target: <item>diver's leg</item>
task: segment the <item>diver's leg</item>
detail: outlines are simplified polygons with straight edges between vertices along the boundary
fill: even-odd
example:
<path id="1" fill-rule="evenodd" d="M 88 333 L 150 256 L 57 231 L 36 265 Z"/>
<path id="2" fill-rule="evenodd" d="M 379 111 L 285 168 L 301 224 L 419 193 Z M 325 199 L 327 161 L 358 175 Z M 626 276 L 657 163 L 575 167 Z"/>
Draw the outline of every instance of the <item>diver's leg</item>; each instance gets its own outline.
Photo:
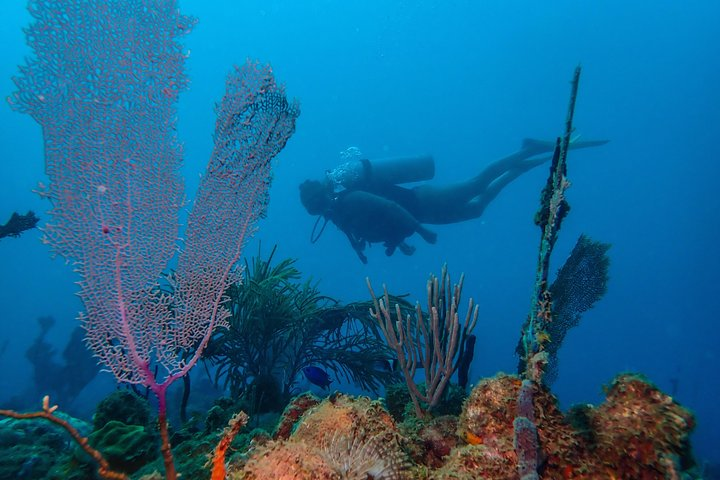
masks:
<path id="1" fill-rule="evenodd" d="M 478 175 L 463 184 L 458 184 L 458 188 L 465 188 L 470 191 L 475 190 L 479 196 L 488 189 L 497 179 L 518 168 L 525 172 L 551 159 L 553 155 L 547 156 L 543 154 L 554 153 L 556 142 L 545 141 L 530 139 L 524 139 L 521 150 L 515 153 L 490 164 Z M 571 142 L 569 148 L 572 150 L 600 146 L 606 144 L 608 140 L 590 141 L 582 141 L 576 140 Z M 544 155 L 539 158 L 533 158 L 539 155 Z"/>
<path id="2" fill-rule="evenodd" d="M 413 212 L 420 223 L 439 224 L 448 224 L 477 217 L 478 203 L 475 199 L 482 199 L 490 186 L 506 173 L 515 169 L 522 169 L 522 164 L 527 164 L 529 169 L 546 161 L 547 158 L 538 159 L 530 164 L 532 157 L 548 151 L 545 147 L 534 147 L 524 149 L 490 164 L 478 175 L 466 181 L 442 186 L 437 186 L 425 184 L 412 189 L 416 199 L 416 207 Z"/>
<path id="3" fill-rule="evenodd" d="M 481 196 L 475 198 L 463 206 L 461 214 L 467 219 L 477 218 L 481 216 L 486 208 L 498 195 L 504 188 L 533 167 L 524 168 L 524 166 L 506 172 L 492 183 Z M 538 162 L 533 166 L 537 166 L 552 157 L 547 157 L 542 162 Z"/>
<path id="4" fill-rule="evenodd" d="M 467 204 L 465 214 L 470 218 L 475 218 L 481 216 L 485 209 L 493 199 L 494 200 L 503 189 L 519 177 L 530 170 L 547 162 L 552 159 L 552 156 L 544 156 L 539 158 L 535 158 L 521 162 L 516 168 L 507 171 L 492 182 L 485 190 L 482 195 L 473 199 Z"/>
<path id="5" fill-rule="evenodd" d="M 469 180 L 448 185 L 444 187 L 429 187 L 424 194 L 434 197 L 441 195 L 453 195 L 453 202 L 462 201 L 468 201 L 483 194 L 488 187 L 501 176 L 529 161 L 536 156 L 547 153 L 551 153 L 554 149 L 555 145 L 550 142 L 532 141 L 525 140 L 520 150 L 490 164 L 479 174 Z M 548 157 L 543 157 L 537 164 L 547 161 Z M 533 164 L 528 169 L 537 165 Z"/>
<path id="6" fill-rule="evenodd" d="M 410 245 L 403 241 L 397 245 L 398 249 L 405 255 L 409 255 L 407 256 L 413 255 L 416 249 L 415 247 Z M 391 255 L 391 253 L 389 254 L 386 252 L 387 255 Z"/>
<path id="7" fill-rule="evenodd" d="M 490 164 L 478 175 L 466 181 L 438 187 L 429 185 L 423 185 L 412 189 L 416 199 L 416 207 L 413 212 L 419 223 L 438 224 L 448 224 L 466 220 L 480 216 L 489 203 L 497 196 L 502 189 L 518 177 L 529 170 L 550 160 L 553 155 L 543 155 L 554 152 L 556 142 L 546 142 L 534 140 L 524 140 L 521 150 Z M 570 144 L 570 149 L 593 147 L 605 144 L 607 140 L 599 141 L 575 141 Z"/>

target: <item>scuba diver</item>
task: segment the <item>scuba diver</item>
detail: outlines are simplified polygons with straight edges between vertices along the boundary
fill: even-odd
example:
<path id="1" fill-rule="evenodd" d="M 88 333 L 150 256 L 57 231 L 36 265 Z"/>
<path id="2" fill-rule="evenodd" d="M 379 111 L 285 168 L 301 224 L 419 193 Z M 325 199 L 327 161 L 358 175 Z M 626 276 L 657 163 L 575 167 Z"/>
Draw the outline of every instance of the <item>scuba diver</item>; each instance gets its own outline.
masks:
<path id="1" fill-rule="evenodd" d="M 416 249 L 404 241 L 416 232 L 428 243 L 435 243 L 437 235 L 422 224 L 452 224 L 480 217 L 491 201 L 510 183 L 524 173 L 550 160 L 556 143 L 525 139 L 519 151 L 492 163 L 476 176 L 467 180 L 440 186 L 424 184 L 408 188 L 399 184 L 429 180 L 435 176 L 434 158 L 429 155 L 378 160 L 359 159 L 359 150 L 350 148 L 345 154 L 356 157 L 327 172 L 323 180 L 306 180 L 299 186 L 301 202 L 310 215 L 318 215 L 310 242 L 315 243 L 330 220 L 344 232 L 361 261 L 367 263 L 364 251 L 367 244 L 384 243 L 386 255 L 391 256 L 397 248 L 406 255 L 412 255 Z M 608 142 L 602 141 L 573 141 L 570 149 L 598 146 Z M 325 218 L 320 231 L 316 233 L 319 222 Z"/>

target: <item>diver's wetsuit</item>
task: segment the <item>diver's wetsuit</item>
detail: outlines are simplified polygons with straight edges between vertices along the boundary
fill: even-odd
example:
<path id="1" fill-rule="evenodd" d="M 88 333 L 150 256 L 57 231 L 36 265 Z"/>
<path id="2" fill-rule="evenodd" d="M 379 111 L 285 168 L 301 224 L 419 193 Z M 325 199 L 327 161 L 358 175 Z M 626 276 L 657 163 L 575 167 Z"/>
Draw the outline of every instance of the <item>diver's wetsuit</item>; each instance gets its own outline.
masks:
<path id="1" fill-rule="evenodd" d="M 329 220 L 345 233 L 354 249 L 363 263 L 368 262 L 363 252 L 366 245 L 374 243 L 384 243 L 386 255 L 391 256 L 396 248 L 406 255 L 411 255 L 416 250 L 405 242 L 405 238 L 417 233 L 429 243 L 435 243 L 437 235 L 420 224 L 410 211 L 405 208 L 398 197 L 402 195 L 412 202 L 412 191 L 395 186 L 392 190 L 396 195 L 392 198 L 376 194 L 372 191 L 358 190 L 344 190 L 335 195 L 324 215 Z"/>

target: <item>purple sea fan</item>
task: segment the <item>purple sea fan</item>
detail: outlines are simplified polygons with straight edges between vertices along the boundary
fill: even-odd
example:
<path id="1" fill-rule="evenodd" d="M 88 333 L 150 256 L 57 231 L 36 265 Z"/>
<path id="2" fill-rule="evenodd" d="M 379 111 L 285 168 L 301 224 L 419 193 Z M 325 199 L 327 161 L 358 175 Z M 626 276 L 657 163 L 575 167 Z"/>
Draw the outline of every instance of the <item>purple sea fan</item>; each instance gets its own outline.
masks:
<path id="1" fill-rule="evenodd" d="M 174 279 L 174 302 L 176 327 L 181 332 L 182 348 L 189 348 L 199 342 L 206 343 L 209 337 L 207 330 L 194 328 L 197 323 L 213 316 L 218 308 L 223 326 L 229 314 L 219 300 L 230 285 L 240 280 L 240 271 L 237 267 L 245 241 L 254 233 L 256 221 L 265 214 L 271 177 L 271 161 L 282 149 L 294 131 L 299 109 L 297 101 L 288 102 L 283 87 L 276 83 L 270 66 L 248 61 L 228 75 L 225 95 L 216 109 L 217 117 L 212 156 L 201 182 L 188 222 L 183 251 L 179 257 Z"/>
<path id="2" fill-rule="evenodd" d="M 84 326 L 88 333 L 87 342 L 99 358 L 121 382 L 151 384 L 146 367 L 167 329 L 160 326 L 171 323 L 170 299 L 158 294 L 155 286 L 160 275 L 177 251 L 178 215 L 183 196 L 183 180 L 178 174 L 182 153 L 175 135 L 177 94 L 188 84 L 183 69 L 185 54 L 177 38 L 191 29 L 194 19 L 180 14 L 175 1 L 111 0 L 32 0 L 27 7 L 35 20 L 26 31 L 27 40 L 34 53 L 14 80 L 18 88 L 9 100 L 14 109 L 30 115 L 42 126 L 48 187 L 46 194 L 52 203 L 51 217 L 44 229 L 45 239 L 56 253 L 71 261 L 80 275 L 80 296 L 85 305 Z"/>
<path id="3" fill-rule="evenodd" d="M 14 109 L 31 115 L 43 128 L 46 169 L 50 182 L 46 195 L 52 202 L 51 219 L 45 227 L 45 239 L 56 253 L 72 261 L 81 278 L 79 295 L 86 309 L 82 317 L 88 346 L 119 382 L 148 386 L 158 398 L 158 413 L 167 478 L 175 478 L 166 419 L 166 390 L 174 381 L 187 374 L 200 357 L 215 327 L 224 325 L 229 313 L 222 305 L 226 288 L 239 279 L 238 263 L 244 242 L 253 231 L 255 221 L 265 213 L 272 162 L 294 131 L 299 106 L 286 100 L 283 88 L 276 84 L 270 67 L 248 62 L 228 76 L 225 95 L 218 108 L 213 153 L 189 217 L 184 244 L 178 257 L 170 294 L 159 284 L 163 272 L 178 250 L 179 212 L 183 199 L 183 184 L 178 172 L 182 155 L 174 133 L 178 93 L 188 84 L 183 69 L 185 55 L 176 38 L 189 30 L 195 20 L 179 13 L 177 0 L 29 0 L 29 10 L 36 21 L 25 31 L 34 55 L 14 80 L 18 89 L 9 100 Z"/>

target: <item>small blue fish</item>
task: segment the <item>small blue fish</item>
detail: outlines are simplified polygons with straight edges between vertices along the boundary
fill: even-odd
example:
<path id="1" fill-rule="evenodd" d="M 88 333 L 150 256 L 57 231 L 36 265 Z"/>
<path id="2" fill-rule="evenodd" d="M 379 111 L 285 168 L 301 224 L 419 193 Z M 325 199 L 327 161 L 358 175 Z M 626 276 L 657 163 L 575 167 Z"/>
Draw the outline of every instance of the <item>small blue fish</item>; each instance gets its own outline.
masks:
<path id="1" fill-rule="evenodd" d="M 329 389 L 329 387 L 332 382 L 328 373 L 322 369 L 318 367 L 313 366 L 303 367 L 303 372 L 308 381 L 324 389 Z"/>
<path id="2" fill-rule="evenodd" d="M 391 361 L 388 359 L 381 360 L 377 360 L 373 362 L 373 366 L 374 370 L 388 372 L 397 372 L 399 369 L 399 363 L 397 359 Z"/>

